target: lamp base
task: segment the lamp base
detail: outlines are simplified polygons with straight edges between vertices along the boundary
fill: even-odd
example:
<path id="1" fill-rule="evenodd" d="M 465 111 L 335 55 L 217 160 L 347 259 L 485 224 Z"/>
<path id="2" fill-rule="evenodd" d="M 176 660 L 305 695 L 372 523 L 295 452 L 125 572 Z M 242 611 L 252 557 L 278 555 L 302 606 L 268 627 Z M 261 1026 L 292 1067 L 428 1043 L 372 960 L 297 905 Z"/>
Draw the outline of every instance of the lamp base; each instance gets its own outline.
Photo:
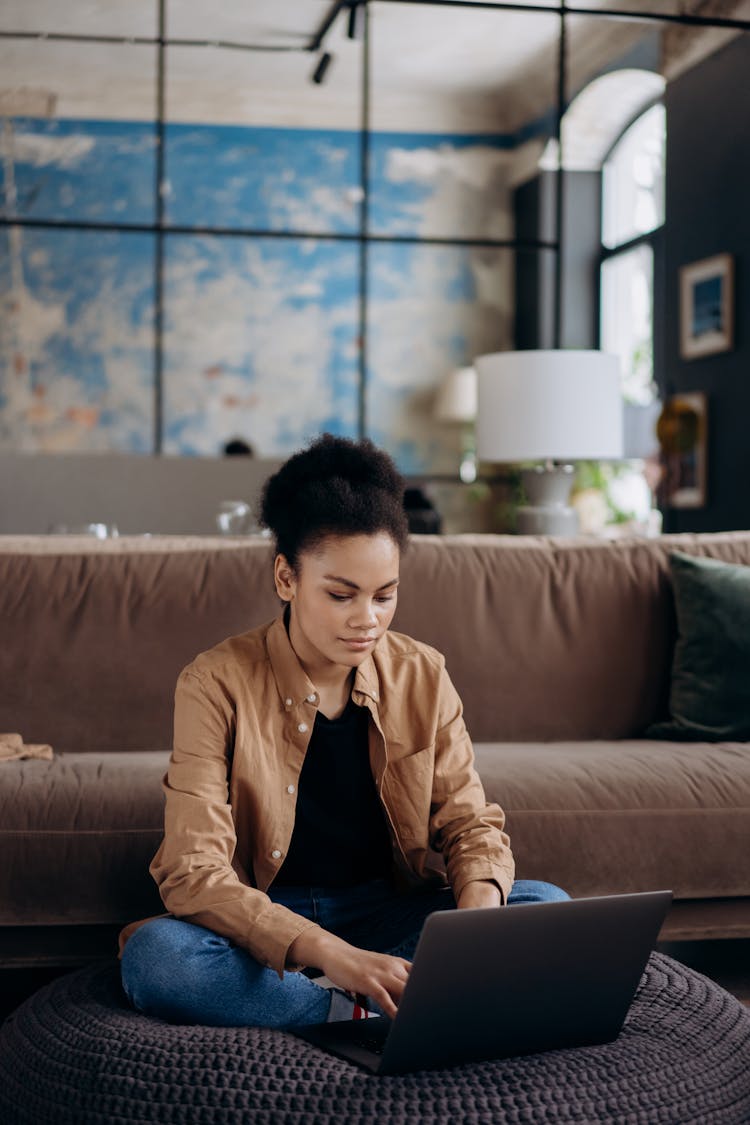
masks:
<path id="1" fill-rule="evenodd" d="M 525 535 L 571 536 L 579 533 L 578 513 L 568 504 L 575 471 L 572 465 L 548 464 L 522 470 L 521 476 L 524 492 L 529 503 L 517 509 L 517 533 Z"/>
<path id="2" fill-rule="evenodd" d="M 516 514 L 517 518 L 516 529 L 518 534 L 526 535 L 569 536 L 579 534 L 579 524 L 577 512 L 571 507 L 560 505 L 547 507 L 539 506 L 527 506 L 518 508 Z"/>

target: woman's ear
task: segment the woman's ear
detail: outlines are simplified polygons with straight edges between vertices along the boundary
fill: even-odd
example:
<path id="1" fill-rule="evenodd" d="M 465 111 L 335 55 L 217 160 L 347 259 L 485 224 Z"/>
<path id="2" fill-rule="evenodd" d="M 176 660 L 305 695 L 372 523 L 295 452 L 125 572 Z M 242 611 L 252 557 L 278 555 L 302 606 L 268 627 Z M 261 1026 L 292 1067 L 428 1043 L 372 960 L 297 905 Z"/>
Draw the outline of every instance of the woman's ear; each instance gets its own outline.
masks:
<path id="1" fill-rule="evenodd" d="M 288 602 L 292 601 L 294 596 L 296 585 L 296 580 L 294 571 L 284 555 L 278 554 L 275 559 L 274 564 L 274 578 L 276 590 L 278 595 L 281 600 Z"/>

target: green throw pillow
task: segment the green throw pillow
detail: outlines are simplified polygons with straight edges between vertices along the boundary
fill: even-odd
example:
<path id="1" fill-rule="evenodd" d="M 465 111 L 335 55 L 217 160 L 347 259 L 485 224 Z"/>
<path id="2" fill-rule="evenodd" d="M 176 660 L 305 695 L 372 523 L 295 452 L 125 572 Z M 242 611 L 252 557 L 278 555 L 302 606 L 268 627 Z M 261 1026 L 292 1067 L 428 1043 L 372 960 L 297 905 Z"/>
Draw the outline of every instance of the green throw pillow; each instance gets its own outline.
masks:
<path id="1" fill-rule="evenodd" d="M 672 553 L 670 559 L 677 618 L 678 636 L 674 653 L 670 691 L 671 721 L 652 725 L 646 732 L 646 737 L 698 741 L 750 740 L 750 567 L 730 564 L 708 558 Z"/>

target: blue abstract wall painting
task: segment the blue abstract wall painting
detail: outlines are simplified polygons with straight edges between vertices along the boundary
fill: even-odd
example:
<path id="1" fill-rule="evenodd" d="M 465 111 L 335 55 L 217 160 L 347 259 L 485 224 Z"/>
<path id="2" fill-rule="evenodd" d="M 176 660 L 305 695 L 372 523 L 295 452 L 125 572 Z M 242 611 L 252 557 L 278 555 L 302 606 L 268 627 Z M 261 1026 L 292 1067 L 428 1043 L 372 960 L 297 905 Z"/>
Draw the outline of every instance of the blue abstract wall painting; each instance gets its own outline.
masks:
<path id="1" fill-rule="evenodd" d="M 165 237 L 163 451 L 175 454 L 216 456 L 230 436 L 245 436 L 259 456 L 283 456 L 323 430 L 356 435 L 358 402 L 359 134 L 351 131 L 173 125 L 167 127 L 165 211 L 168 225 L 320 233 L 321 238 L 220 237 L 170 233 Z M 154 419 L 153 292 L 154 236 L 144 232 L 15 228 L 0 231 L 0 449 L 108 451 L 151 452 Z M 368 434 L 394 452 L 404 472 L 430 471 L 454 464 L 456 435 L 432 424 L 429 405 L 436 387 L 453 364 L 464 364 L 479 351 L 509 345 L 512 304 L 512 260 L 507 252 L 384 242 L 368 246 L 369 307 L 366 415 Z M 153 221 L 154 131 L 150 123 L 16 120 L 3 136 L 2 188 L 7 213 L 37 219 L 147 224 Z M 504 237 L 510 228 L 505 168 L 508 139 L 398 134 L 372 135 L 371 229 L 385 236 Z"/>
<path id="2" fill-rule="evenodd" d="M 255 127 L 192 125 L 168 125 L 166 131 L 167 221 L 178 226 L 208 226 L 245 230 L 314 231 L 324 233 L 355 233 L 358 227 L 360 140 L 359 133 Z"/>
<path id="3" fill-rule="evenodd" d="M 374 440 L 390 451 L 404 472 L 455 471 L 459 432 L 435 423 L 432 409 L 437 386 L 452 368 L 465 365 L 467 358 L 497 348 L 511 334 L 512 255 L 507 251 L 476 248 L 381 243 L 371 246 L 369 254 L 369 367 L 367 385 L 367 430 Z"/>
<path id="4" fill-rule="evenodd" d="M 1 307 L 0 448 L 20 450 L 149 452 L 153 445 L 153 235 L 127 232 L 87 232 L 84 238 L 77 230 L 45 230 L 14 227 L 0 232 L 0 303 Z"/>
<path id="5" fill-rule="evenodd" d="M 1 137 L 4 159 L 1 180 L 7 215 L 35 219 L 58 219 L 132 223 L 152 223 L 155 219 L 154 196 L 156 136 L 154 124 L 118 121 L 45 120 L 15 119 Z M 8 196 L 8 170 L 10 166 L 14 181 L 16 204 L 11 208 Z"/>
<path id="6" fill-rule="evenodd" d="M 450 238 L 506 238 L 512 235 L 510 214 L 506 205 L 508 158 L 516 139 L 507 136 L 487 137 L 392 133 L 372 133 L 370 145 L 370 192 L 369 215 L 370 229 L 374 234 Z"/>
<path id="7" fill-rule="evenodd" d="M 170 453 L 215 454 L 217 440 L 239 434 L 265 456 L 283 455 L 324 430 L 355 437 L 357 429 L 357 327 L 356 248 L 353 244 L 306 240 L 197 237 L 170 235 L 167 239 L 165 306 L 165 450 Z"/>

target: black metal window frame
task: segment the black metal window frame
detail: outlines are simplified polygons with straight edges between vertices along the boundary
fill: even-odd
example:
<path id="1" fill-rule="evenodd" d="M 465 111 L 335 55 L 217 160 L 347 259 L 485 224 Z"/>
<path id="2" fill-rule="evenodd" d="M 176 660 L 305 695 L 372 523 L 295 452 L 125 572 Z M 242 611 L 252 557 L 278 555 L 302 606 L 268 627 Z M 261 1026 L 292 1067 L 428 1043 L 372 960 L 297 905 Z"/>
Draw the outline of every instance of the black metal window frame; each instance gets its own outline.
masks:
<path id="1" fill-rule="evenodd" d="M 567 29 L 570 16 L 750 31 L 750 20 L 638 11 L 622 7 L 615 9 L 572 7 L 567 0 L 530 7 L 523 3 L 492 0 L 377 0 L 378 5 L 393 4 L 405 7 L 455 8 L 467 14 L 473 10 L 555 15 L 559 21 L 553 137 L 558 145 L 557 187 L 555 205 L 555 237 L 549 240 L 487 239 L 376 234 L 369 230 L 371 106 L 371 62 L 370 5 L 374 0 L 335 0 L 307 47 L 274 47 L 225 41 L 169 38 L 167 27 L 167 0 L 157 0 L 158 26 L 157 36 L 118 36 L 10 31 L 0 31 L 1 40 L 29 40 L 155 46 L 157 50 L 156 69 L 154 219 L 152 223 L 105 222 L 24 218 L 20 216 L 0 216 L 0 227 L 15 227 L 143 233 L 154 234 L 153 453 L 159 456 L 163 447 L 163 387 L 165 238 L 171 235 L 231 237 L 354 242 L 358 247 L 358 408 L 357 429 L 360 437 L 367 434 L 368 320 L 368 247 L 374 243 L 425 245 L 529 251 L 551 250 L 555 255 L 554 345 L 559 348 L 561 335 L 563 246 L 563 217 L 565 182 L 562 121 L 567 105 Z M 357 230 L 350 232 L 327 232 L 292 229 L 283 231 L 252 227 L 187 226 L 165 222 L 165 126 L 166 58 L 169 47 L 198 46 L 244 51 L 318 51 L 338 13 L 354 5 L 362 9 L 360 85 L 360 197 Z M 617 254 L 651 237 L 651 233 L 616 249 Z"/>

